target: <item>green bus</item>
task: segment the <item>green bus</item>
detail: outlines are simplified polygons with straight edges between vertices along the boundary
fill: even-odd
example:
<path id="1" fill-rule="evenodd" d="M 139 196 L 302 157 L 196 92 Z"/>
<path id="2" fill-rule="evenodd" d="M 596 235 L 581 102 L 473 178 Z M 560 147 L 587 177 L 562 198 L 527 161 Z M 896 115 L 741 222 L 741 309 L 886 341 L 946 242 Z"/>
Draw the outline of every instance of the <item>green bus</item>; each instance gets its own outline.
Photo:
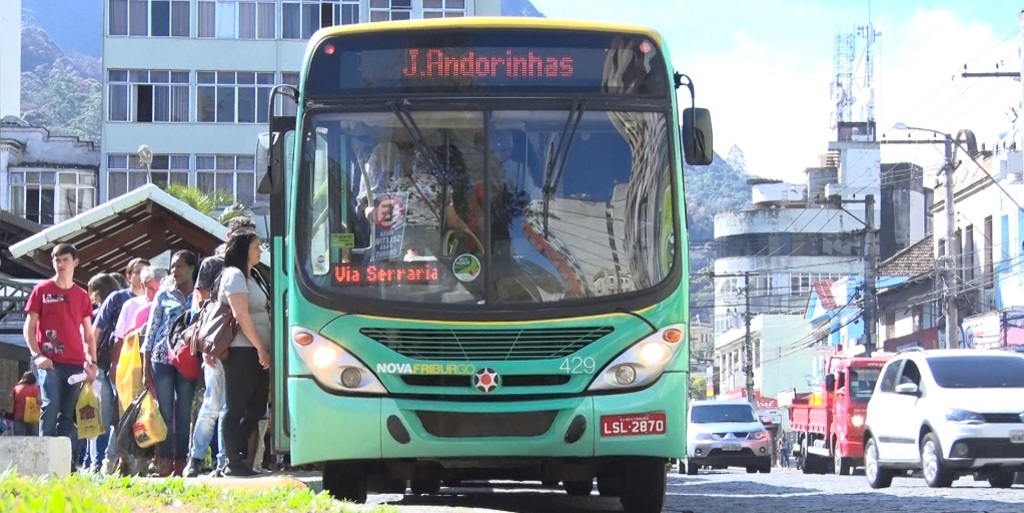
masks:
<path id="1" fill-rule="evenodd" d="M 462 18 L 352 25 L 321 30 L 310 41 L 298 87 L 279 85 L 271 93 L 270 113 L 294 101 L 296 116 L 274 116 L 257 150 L 262 176 L 260 190 L 270 194 L 274 340 L 273 401 L 275 446 L 296 464 L 323 463 L 323 487 L 337 498 L 365 502 L 368 490 L 438 493 L 439 487 L 474 479 L 538 480 L 576 495 L 590 495 L 595 478 L 600 495 L 618 496 L 628 512 L 655 512 L 663 508 L 668 461 L 685 455 L 685 417 L 689 367 L 688 328 L 688 265 L 682 162 L 706 166 L 712 159 L 710 114 L 704 109 L 677 110 L 676 90 L 684 86 L 691 106 L 695 95 L 688 77 L 671 71 L 665 45 L 658 33 L 637 27 L 521 18 Z"/>

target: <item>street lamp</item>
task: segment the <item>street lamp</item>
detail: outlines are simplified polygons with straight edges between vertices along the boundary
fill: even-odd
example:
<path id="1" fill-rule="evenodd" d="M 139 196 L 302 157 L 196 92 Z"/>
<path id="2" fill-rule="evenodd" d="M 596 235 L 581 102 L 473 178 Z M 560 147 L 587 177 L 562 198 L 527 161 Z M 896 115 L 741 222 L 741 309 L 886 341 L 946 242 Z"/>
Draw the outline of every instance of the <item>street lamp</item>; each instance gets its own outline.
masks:
<path id="1" fill-rule="evenodd" d="M 945 348 L 949 348 L 958 343 L 958 329 L 959 324 L 956 297 L 956 272 L 958 248 L 954 243 L 955 231 L 954 227 L 955 221 L 953 199 L 953 173 L 959 165 L 955 157 L 957 149 L 962 141 L 966 142 L 968 153 L 976 153 L 976 137 L 970 130 L 964 129 L 960 130 L 955 138 L 951 134 L 927 128 L 909 126 L 901 122 L 896 122 L 892 128 L 898 130 L 923 131 L 942 136 L 944 144 L 944 161 L 942 170 L 945 178 L 945 193 L 944 206 L 946 217 L 946 258 L 944 288 L 944 308 L 946 320 L 945 331 Z"/>
<path id="2" fill-rule="evenodd" d="M 151 165 L 153 161 L 153 153 L 149 146 L 143 143 L 138 149 L 137 152 L 140 162 L 146 169 L 147 184 L 152 184 L 151 169 Z"/>

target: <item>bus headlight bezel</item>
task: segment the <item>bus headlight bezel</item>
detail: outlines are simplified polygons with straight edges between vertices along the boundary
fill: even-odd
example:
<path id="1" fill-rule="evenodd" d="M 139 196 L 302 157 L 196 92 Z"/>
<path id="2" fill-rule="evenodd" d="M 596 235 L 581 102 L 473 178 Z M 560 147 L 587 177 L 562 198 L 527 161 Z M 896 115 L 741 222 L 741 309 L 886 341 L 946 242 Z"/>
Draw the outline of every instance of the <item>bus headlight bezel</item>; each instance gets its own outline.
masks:
<path id="1" fill-rule="evenodd" d="M 387 390 L 372 372 L 357 358 L 337 343 L 311 330 L 293 326 L 291 343 L 301 359 L 310 370 L 314 378 L 320 385 L 333 391 L 361 394 L 386 394 Z"/>
<path id="2" fill-rule="evenodd" d="M 685 324 L 673 324 L 665 327 L 635 343 L 603 368 L 595 377 L 588 389 L 590 391 L 629 389 L 644 386 L 658 379 L 679 352 L 681 347 L 685 342 L 685 337 L 680 335 L 687 332 Z M 636 376 L 631 382 L 625 383 L 619 381 L 628 366 Z"/>

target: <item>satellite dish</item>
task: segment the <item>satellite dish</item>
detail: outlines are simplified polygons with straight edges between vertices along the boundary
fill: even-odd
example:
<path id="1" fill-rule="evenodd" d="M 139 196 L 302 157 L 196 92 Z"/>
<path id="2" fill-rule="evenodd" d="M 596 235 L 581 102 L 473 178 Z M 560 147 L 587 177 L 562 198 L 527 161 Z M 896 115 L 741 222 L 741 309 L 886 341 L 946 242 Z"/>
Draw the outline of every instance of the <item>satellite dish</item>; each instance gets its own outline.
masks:
<path id="1" fill-rule="evenodd" d="M 147 144 L 142 144 L 137 151 L 140 161 L 144 165 L 149 166 L 153 161 L 153 153 Z"/>

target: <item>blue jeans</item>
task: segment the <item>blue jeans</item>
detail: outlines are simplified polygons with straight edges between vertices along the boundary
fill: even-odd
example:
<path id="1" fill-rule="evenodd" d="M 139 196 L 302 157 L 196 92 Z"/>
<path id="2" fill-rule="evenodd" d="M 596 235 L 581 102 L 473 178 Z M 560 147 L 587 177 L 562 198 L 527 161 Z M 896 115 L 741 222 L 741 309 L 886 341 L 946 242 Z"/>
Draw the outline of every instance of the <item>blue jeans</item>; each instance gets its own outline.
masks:
<path id="1" fill-rule="evenodd" d="M 223 367 L 219 362 L 211 367 L 204 362 L 203 366 L 205 386 L 205 392 L 201 406 L 197 414 L 195 427 L 192 439 L 191 458 L 201 460 L 205 459 L 207 448 L 211 445 L 216 429 L 218 452 L 215 456 L 214 461 L 216 468 L 221 468 L 226 464 L 225 457 L 222 424 L 217 422 L 226 410 L 226 403 L 224 397 L 224 372 Z"/>
<path id="2" fill-rule="evenodd" d="M 116 457 L 113 445 L 108 443 L 113 433 L 115 400 L 114 391 L 111 381 L 114 377 L 109 375 L 108 370 L 99 369 L 93 386 L 99 393 L 100 399 L 101 421 L 104 426 L 108 428 L 105 433 L 90 441 L 89 448 L 90 462 L 94 468 L 98 469 L 105 458 L 112 461 Z"/>
<path id="3" fill-rule="evenodd" d="M 70 438 L 72 450 L 78 446 L 75 410 L 82 384 L 68 385 L 68 378 L 83 371 L 83 366 L 53 363 L 53 369 L 38 369 L 38 383 L 41 390 L 39 436 L 61 436 Z"/>
<path id="4" fill-rule="evenodd" d="M 153 378 L 160 412 L 167 426 L 167 439 L 160 444 L 160 456 L 164 458 L 185 459 L 188 455 L 188 445 L 190 432 L 191 408 L 194 397 L 196 384 L 195 380 L 186 380 L 173 365 L 152 362 Z"/>

